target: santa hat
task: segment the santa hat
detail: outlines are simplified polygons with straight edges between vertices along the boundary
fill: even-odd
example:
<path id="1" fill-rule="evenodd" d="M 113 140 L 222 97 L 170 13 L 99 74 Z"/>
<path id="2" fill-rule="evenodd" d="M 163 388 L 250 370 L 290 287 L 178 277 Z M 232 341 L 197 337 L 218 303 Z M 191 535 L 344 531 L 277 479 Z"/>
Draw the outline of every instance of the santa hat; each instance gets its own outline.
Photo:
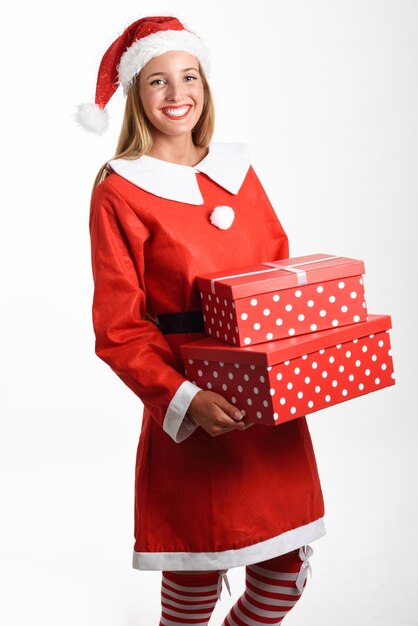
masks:
<path id="1" fill-rule="evenodd" d="M 89 131 L 101 134 L 107 130 L 110 116 L 105 108 L 118 86 L 122 84 L 124 96 L 126 95 L 135 77 L 146 63 L 154 57 L 169 51 L 183 51 L 195 56 L 199 61 L 207 77 L 210 70 L 208 52 L 202 41 L 198 36 L 183 25 L 177 18 L 168 16 L 142 17 L 130 25 L 111 45 L 105 53 L 99 66 L 96 88 L 95 102 L 79 104 L 75 116 L 76 121 L 84 128 Z"/>

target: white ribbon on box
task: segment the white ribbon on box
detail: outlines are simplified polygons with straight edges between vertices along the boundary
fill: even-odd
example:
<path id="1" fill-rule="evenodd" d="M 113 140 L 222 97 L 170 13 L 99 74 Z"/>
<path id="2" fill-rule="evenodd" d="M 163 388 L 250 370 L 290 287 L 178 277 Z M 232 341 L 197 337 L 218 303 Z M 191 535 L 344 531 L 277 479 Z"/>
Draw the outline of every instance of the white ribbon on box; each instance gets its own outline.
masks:
<path id="1" fill-rule="evenodd" d="M 265 262 L 260 264 L 267 266 L 272 269 L 261 270 L 238 274 L 219 277 L 211 280 L 211 290 L 212 294 L 215 294 L 215 285 L 216 281 L 220 281 L 235 278 L 248 276 L 270 272 L 278 270 L 283 270 L 296 273 L 299 286 L 307 284 L 307 275 L 305 271 L 298 269 L 301 266 L 316 263 L 333 259 L 340 258 L 339 256 L 326 256 L 328 257 L 292 264 L 294 265 L 285 265 L 278 262 Z"/>

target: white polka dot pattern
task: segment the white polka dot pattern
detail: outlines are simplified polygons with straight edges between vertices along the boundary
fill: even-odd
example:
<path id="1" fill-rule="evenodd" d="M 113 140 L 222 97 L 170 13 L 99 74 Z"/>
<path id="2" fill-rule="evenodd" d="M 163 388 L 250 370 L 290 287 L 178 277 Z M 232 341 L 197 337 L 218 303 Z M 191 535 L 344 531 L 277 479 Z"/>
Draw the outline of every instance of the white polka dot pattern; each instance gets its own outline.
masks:
<path id="1" fill-rule="evenodd" d="M 236 346 L 246 346 L 296 335 L 323 330 L 329 328 L 356 323 L 367 319 L 367 308 L 364 296 L 364 281 L 360 275 L 338 279 L 330 280 L 298 287 L 260 294 L 255 297 L 245 297 L 234 301 L 201 291 L 201 298 L 206 334 Z"/>
<path id="2" fill-rule="evenodd" d="M 188 358 L 184 360 L 187 377 L 200 387 L 219 392 L 240 409 L 245 409 L 248 420 L 266 424 L 278 424 L 356 397 L 394 384 L 394 378 L 389 331 L 383 331 L 294 358 L 268 367 L 233 363 L 222 362 L 223 367 L 217 362 Z"/>

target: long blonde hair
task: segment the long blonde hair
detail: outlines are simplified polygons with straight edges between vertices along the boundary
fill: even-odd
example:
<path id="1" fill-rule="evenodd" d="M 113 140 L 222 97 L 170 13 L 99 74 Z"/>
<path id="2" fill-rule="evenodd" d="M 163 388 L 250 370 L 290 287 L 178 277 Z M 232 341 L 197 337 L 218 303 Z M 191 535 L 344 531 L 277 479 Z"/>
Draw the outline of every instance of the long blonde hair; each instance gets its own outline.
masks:
<path id="1" fill-rule="evenodd" d="M 149 122 L 145 114 L 139 94 L 139 79 L 140 73 L 138 73 L 127 93 L 123 120 L 114 158 L 136 159 L 149 152 L 153 144 L 152 136 L 149 129 Z M 199 62 L 199 69 L 204 89 L 204 103 L 201 116 L 192 131 L 193 144 L 200 147 L 207 147 L 211 140 L 214 130 L 215 115 L 213 99 L 207 79 Z M 95 179 L 92 191 L 106 178 L 109 173 L 105 162 L 100 169 Z"/>

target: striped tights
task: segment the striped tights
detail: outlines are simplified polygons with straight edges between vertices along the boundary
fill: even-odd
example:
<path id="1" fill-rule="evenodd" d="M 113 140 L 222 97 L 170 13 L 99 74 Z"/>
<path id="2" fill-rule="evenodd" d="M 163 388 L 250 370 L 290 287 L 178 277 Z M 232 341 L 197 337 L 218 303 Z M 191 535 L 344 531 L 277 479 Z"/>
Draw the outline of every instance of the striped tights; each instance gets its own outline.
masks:
<path id="1" fill-rule="evenodd" d="M 179 574 L 168 571 L 163 571 L 161 592 L 162 614 L 160 620 L 160 626 L 181 626 L 186 625 L 207 626 L 209 620 L 220 594 L 219 575 L 218 571 L 212 571 L 202 574 Z"/>
<path id="2" fill-rule="evenodd" d="M 245 590 L 225 618 L 222 626 L 260 626 L 281 624 L 286 615 L 296 604 L 300 598 L 306 583 L 306 576 L 309 565 L 307 558 L 313 553 L 312 549 L 308 545 L 308 551 L 298 550 L 259 563 L 246 566 L 246 579 Z"/>
<path id="3" fill-rule="evenodd" d="M 304 549 L 297 550 L 265 561 L 245 566 L 245 590 L 224 619 L 221 626 L 275 626 L 281 624 L 284 618 L 298 601 L 306 584 L 306 578 L 309 567 L 308 559 L 314 551 L 308 546 Z M 161 593 L 162 611 L 160 626 L 207 626 L 221 592 L 223 573 L 227 570 L 220 570 L 199 574 L 179 574 L 167 571 L 162 572 L 162 584 Z"/>

